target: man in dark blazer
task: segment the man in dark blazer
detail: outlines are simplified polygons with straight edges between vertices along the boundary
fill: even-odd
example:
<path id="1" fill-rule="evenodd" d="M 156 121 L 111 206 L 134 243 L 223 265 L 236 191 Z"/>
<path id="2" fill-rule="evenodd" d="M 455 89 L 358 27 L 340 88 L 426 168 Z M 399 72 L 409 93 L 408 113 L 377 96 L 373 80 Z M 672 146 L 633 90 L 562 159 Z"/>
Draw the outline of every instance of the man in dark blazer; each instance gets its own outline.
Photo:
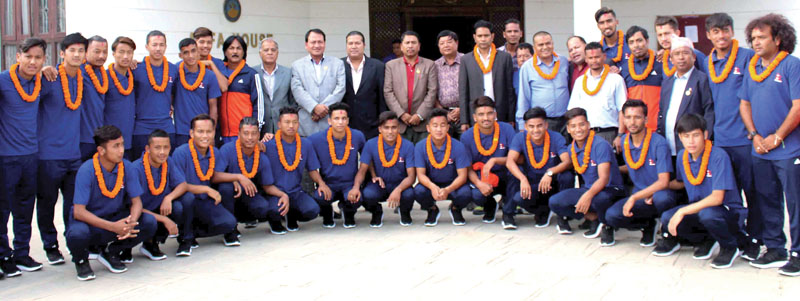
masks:
<path id="1" fill-rule="evenodd" d="M 378 135 L 378 117 L 381 112 L 388 110 L 383 96 L 384 74 L 384 64 L 379 60 L 364 56 L 365 42 L 363 34 L 358 31 L 351 31 L 346 37 L 346 45 L 347 57 L 343 58 L 345 69 L 346 85 L 343 100 L 350 108 L 350 127 L 359 130 L 364 134 L 366 139 L 370 139 Z"/>
<path id="2" fill-rule="evenodd" d="M 667 138 L 673 158 L 683 147 L 674 128 L 678 121 L 684 114 L 697 114 L 703 117 L 706 121 L 709 135 L 708 139 L 712 139 L 714 120 L 714 114 L 713 101 L 707 75 L 694 67 L 695 57 L 691 40 L 679 37 L 673 37 L 670 53 L 670 59 L 677 69 L 676 73 L 672 76 L 664 78 L 661 84 L 660 101 L 657 129 L 658 133 Z"/>
<path id="3" fill-rule="evenodd" d="M 470 105 L 475 99 L 481 96 L 489 96 L 496 102 L 497 120 L 506 122 L 513 123 L 516 111 L 516 96 L 512 81 L 514 72 L 511 55 L 504 51 L 497 51 L 492 42 L 495 35 L 491 32 L 492 24 L 484 20 L 480 20 L 474 24 L 473 37 L 477 45 L 473 50 L 462 57 L 459 75 L 460 120 L 462 132 L 469 128 L 474 122 Z M 491 83 L 491 90 L 487 89 L 485 83 Z"/>
<path id="4" fill-rule="evenodd" d="M 277 64 L 278 50 L 278 43 L 271 38 L 266 38 L 260 44 L 259 51 L 262 62 L 259 66 L 252 67 L 257 70 L 256 79 L 256 86 L 258 93 L 258 117 L 261 127 L 261 135 L 264 140 L 269 140 L 278 128 L 277 126 L 280 108 L 291 106 L 297 106 L 291 92 L 291 69 Z"/>

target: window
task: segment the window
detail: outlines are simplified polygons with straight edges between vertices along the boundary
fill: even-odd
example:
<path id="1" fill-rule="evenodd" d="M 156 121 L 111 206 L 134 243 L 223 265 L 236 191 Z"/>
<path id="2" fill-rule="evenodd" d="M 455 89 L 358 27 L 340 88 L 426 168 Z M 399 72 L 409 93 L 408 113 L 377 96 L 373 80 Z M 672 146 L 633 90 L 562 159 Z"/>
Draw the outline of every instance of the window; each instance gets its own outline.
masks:
<path id="1" fill-rule="evenodd" d="M 65 0 L 0 0 L 0 14 L 4 18 L 0 23 L 2 36 L 2 55 L 0 55 L 0 70 L 6 69 L 15 63 L 15 55 L 18 46 L 28 37 L 36 37 L 44 39 L 48 45 L 45 65 L 51 65 L 55 66 L 58 62 L 58 43 L 65 37 Z"/>
<path id="2" fill-rule="evenodd" d="M 38 29 L 39 27 L 39 33 L 45 34 L 49 32 L 48 13 L 48 1 L 46 0 L 39 0 L 39 14 L 38 12 L 39 18 L 39 24 Z"/>

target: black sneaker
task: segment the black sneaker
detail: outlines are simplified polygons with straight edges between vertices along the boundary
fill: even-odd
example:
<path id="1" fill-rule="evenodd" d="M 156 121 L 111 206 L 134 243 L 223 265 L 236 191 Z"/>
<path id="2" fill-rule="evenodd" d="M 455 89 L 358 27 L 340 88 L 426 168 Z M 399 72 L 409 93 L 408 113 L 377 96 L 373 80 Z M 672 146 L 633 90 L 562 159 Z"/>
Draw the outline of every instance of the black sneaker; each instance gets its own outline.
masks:
<path id="1" fill-rule="evenodd" d="M 26 257 L 14 257 L 14 261 L 17 268 L 23 271 L 28 272 L 38 271 L 38 270 L 42 269 L 43 265 L 40 263 L 34 260 L 29 256 L 24 256 Z"/>
<path id="2" fill-rule="evenodd" d="M 564 235 L 568 235 L 573 233 L 571 228 L 569 224 L 569 220 L 568 217 L 557 216 L 557 229 L 558 233 Z"/>
<path id="3" fill-rule="evenodd" d="M 475 204 L 471 202 L 466 206 L 466 208 L 465 209 L 470 212 L 472 212 L 474 210 L 475 206 Z"/>
<path id="4" fill-rule="evenodd" d="M 791 276 L 793 277 L 800 276 L 800 257 L 797 252 L 792 252 L 789 261 L 783 266 L 779 270 L 779 274 L 787 276 Z"/>
<path id="5" fill-rule="evenodd" d="M 711 239 L 706 239 L 695 246 L 693 257 L 694 259 L 703 260 L 711 258 L 712 254 L 713 254 L 714 250 L 719 248 L 719 243 Z"/>
<path id="6" fill-rule="evenodd" d="M 89 246 L 88 249 L 88 259 L 91 260 L 97 260 L 102 249 L 100 246 Z"/>
<path id="7" fill-rule="evenodd" d="M 75 263 L 77 274 L 77 279 L 81 281 L 87 281 L 95 279 L 96 277 L 90 265 L 88 260 L 84 259 L 79 261 Z"/>
<path id="8" fill-rule="evenodd" d="M 166 259 L 168 257 L 164 253 L 160 251 L 158 243 L 143 243 L 140 248 L 140 252 L 151 260 L 154 261 L 158 261 Z"/>
<path id="9" fill-rule="evenodd" d="M 721 247 L 719 253 L 712 261 L 710 265 L 714 268 L 718 269 L 722 269 L 731 267 L 736 258 L 739 256 L 739 249 L 735 247 L 731 248 Z"/>
<path id="10" fill-rule="evenodd" d="M 656 256 L 663 257 L 669 256 L 673 254 L 681 248 L 681 246 L 677 238 L 672 236 L 665 233 L 663 238 L 660 239 L 656 242 L 656 246 L 652 252 L 652 254 Z"/>
<path id="11" fill-rule="evenodd" d="M 355 216 L 355 212 L 345 212 L 343 213 L 344 217 L 343 227 L 346 228 L 355 228 L 356 226 Z"/>
<path id="12" fill-rule="evenodd" d="M 502 223 L 501 222 L 503 229 L 508 230 L 515 230 L 518 228 L 517 227 L 514 216 L 505 214 L 503 214 Z"/>
<path id="13" fill-rule="evenodd" d="M 60 265 L 65 263 L 65 260 L 62 254 L 57 247 L 53 247 L 55 248 L 49 248 L 45 249 L 46 256 L 49 264 L 52 265 Z"/>
<path id="14" fill-rule="evenodd" d="M 370 222 L 370 227 L 374 228 L 378 228 L 382 227 L 383 223 L 383 211 L 381 207 L 378 207 L 373 213 L 372 211 L 372 216 Z"/>
<path id="15" fill-rule="evenodd" d="M 331 206 L 321 206 L 321 210 L 320 214 L 323 218 L 322 227 L 327 228 L 334 228 L 336 225 L 334 218 L 334 214 L 333 210 Z"/>
<path id="16" fill-rule="evenodd" d="M 5 275 L 5 276 L 9 278 L 14 277 L 21 275 L 21 272 L 14 262 L 14 261 L 13 257 L 6 257 L 1 260 L 0 261 L 0 267 Z"/>
<path id="17" fill-rule="evenodd" d="M 179 241 L 179 245 L 175 255 L 178 257 L 186 257 L 191 256 L 192 250 L 191 246 L 191 242 L 187 241 Z"/>
<path id="18" fill-rule="evenodd" d="M 258 221 L 256 220 L 251 221 L 245 222 L 245 226 L 244 227 L 245 229 L 249 229 L 256 228 L 258 223 Z"/>
<path id="19" fill-rule="evenodd" d="M 121 262 L 119 254 L 110 254 L 107 250 L 103 250 L 99 255 L 97 260 L 107 268 L 110 272 L 115 273 L 122 273 L 127 271 L 126 265 Z"/>
<path id="20" fill-rule="evenodd" d="M 235 232 L 230 232 L 232 233 L 225 234 L 223 238 L 223 242 L 226 247 L 229 247 L 240 246 L 241 244 L 239 239 Z"/>
<path id="21" fill-rule="evenodd" d="M 452 220 L 452 224 L 458 226 L 462 226 L 466 224 L 466 222 L 461 209 L 457 209 L 456 207 L 451 205 L 449 209 L 450 216 Z"/>
<path id="22" fill-rule="evenodd" d="M 600 228 L 602 228 L 600 236 L 601 236 L 601 240 L 600 245 L 604 247 L 609 247 L 614 245 L 615 243 L 614 231 L 616 230 L 610 226 L 605 225 Z"/>
<path id="23" fill-rule="evenodd" d="M 120 261 L 124 264 L 132 264 L 134 261 L 132 254 L 132 249 L 123 249 L 119 257 L 120 257 Z"/>
<path id="24" fill-rule="evenodd" d="M 434 205 L 434 207 L 430 209 L 427 210 L 428 214 L 426 219 L 424 225 L 430 227 L 436 226 L 438 224 L 438 220 L 441 214 L 441 213 L 437 206 Z"/>
<path id="25" fill-rule="evenodd" d="M 191 244 L 191 248 L 194 249 L 199 248 L 200 244 L 199 243 L 196 239 L 192 239 Z"/>
<path id="26" fill-rule="evenodd" d="M 602 224 L 599 220 L 595 220 L 590 222 L 590 228 L 582 235 L 586 238 L 591 238 L 589 239 L 597 238 L 601 232 Z"/>
<path id="27" fill-rule="evenodd" d="M 584 220 L 580 225 L 579 223 L 578 229 L 581 230 L 586 230 L 590 229 L 591 225 L 591 221 L 584 219 Z"/>
<path id="28" fill-rule="evenodd" d="M 342 213 L 338 212 L 335 212 L 334 210 L 334 219 L 342 219 Z"/>
<path id="29" fill-rule="evenodd" d="M 741 257 L 748 261 L 754 261 L 759 257 L 761 249 L 761 245 L 757 239 L 753 238 L 753 239 L 747 242 L 742 248 L 742 253 Z"/>
<path id="30" fill-rule="evenodd" d="M 233 233 L 235 234 L 237 238 L 241 238 L 241 233 L 238 229 L 238 224 L 234 229 Z"/>
<path id="31" fill-rule="evenodd" d="M 647 224 L 642 230 L 642 237 L 640 240 L 640 246 L 645 247 L 650 247 L 654 245 L 656 240 L 656 233 L 657 223 L 655 219 L 650 219 Z"/>
<path id="32" fill-rule="evenodd" d="M 778 249 L 767 249 L 767 252 L 762 255 L 757 259 L 750 262 L 751 266 L 762 269 L 771 268 L 779 268 L 787 264 L 788 260 L 787 256 L 784 250 Z"/>
<path id="33" fill-rule="evenodd" d="M 400 225 L 403 226 L 409 226 L 412 224 L 412 220 L 411 216 L 410 211 L 400 211 Z"/>
<path id="34" fill-rule="evenodd" d="M 545 228 L 549 226 L 550 222 L 551 212 L 546 212 L 548 213 L 536 214 L 534 217 L 535 225 L 533 225 L 537 228 Z"/>
<path id="35" fill-rule="evenodd" d="M 297 231 L 299 230 L 299 226 L 296 219 L 292 217 L 288 217 L 288 214 L 287 216 L 287 222 L 286 227 L 288 231 L 293 232 Z"/>
<path id="36" fill-rule="evenodd" d="M 269 223 L 270 227 L 270 231 L 272 234 L 279 235 L 283 235 L 287 233 L 288 231 L 283 225 L 281 221 L 280 220 L 274 221 L 269 220 Z"/>
<path id="37" fill-rule="evenodd" d="M 493 201 L 495 206 L 491 206 L 491 202 L 487 202 L 487 205 L 490 205 L 485 208 L 485 212 L 482 220 L 484 223 L 488 223 L 490 224 L 495 222 L 496 220 L 496 213 L 498 209 L 499 205 L 499 203 L 495 201 Z"/>

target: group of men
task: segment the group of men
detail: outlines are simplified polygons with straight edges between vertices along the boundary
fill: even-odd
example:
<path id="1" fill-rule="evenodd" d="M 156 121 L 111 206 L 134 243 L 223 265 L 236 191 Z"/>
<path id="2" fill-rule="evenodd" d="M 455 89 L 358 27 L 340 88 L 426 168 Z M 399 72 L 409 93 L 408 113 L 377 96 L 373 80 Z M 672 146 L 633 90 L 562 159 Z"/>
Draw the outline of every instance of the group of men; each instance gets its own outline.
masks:
<path id="1" fill-rule="evenodd" d="M 681 36 L 674 18 L 657 18 L 655 28 L 661 51 L 648 50 L 648 30 L 634 25 L 625 33 L 618 31 L 615 11 L 603 7 L 595 15 L 603 39 L 587 44 L 581 36 L 568 38 L 569 58 L 554 54 L 551 34 L 541 31 L 533 35 L 533 45 L 523 43 L 519 20 L 508 20 L 504 26 L 505 45 L 495 48 L 491 22 L 479 21 L 473 27 L 474 50 L 466 54 L 458 53 L 458 35 L 445 30 L 436 38 L 442 57 L 435 62 L 419 56 L 420 35 L 408 30 L 400 38 L 402 56 L 383 62 L 365 56 L 365 37 L 357 30 L 346 35 L 346 58 L 325 56 L 325 32 L 313 28 L 304 35 L 308 54 L 288 67 L 277 65 L 278 43 L 269 37 L 259 43 L 260 65 L 246 66 L 247 45 L 240 36 L 229 36 L 223 43 L 224 60 L 210 57 L 214 34 L 203 26 L 178 44 L 180 63 L 169 63 L 165 57 L 166 36 L 157 30 L 146 36 L 147 57 L 134 61 L 135 42 L 127 37 L 117 37 L 110 46 L 115 61 L 105 69 L 109 45 L 105 38 L 71 33 L 60 43 L 60 65 L 43 67 L 47 43 L 30 37 L 17 49 L 16 64 L 0 75 L 0 267 L 7 278 L 43 268 L 28 253 L 34 207 L 48 263 L 64 264 L 53 219 L 59 191 L 62 195 L 66 242 L 81 281 L 96 278 L 89 261 L 95 259 L 114 273 L 125 272 L 135 246 L 151 261 L 168 258 L 158 247 L 171 237 L 177 237 L 176 257 L 190 256 L 200 237 L 221 236 L 225 246 L 240 246 L 239 222 L 251 227 L 265 221 L 274 235 L 299 230 L 299 223 L 322 217 L 322 227 L 335 228 L 334 203 L 339 207 L 345 228 L 355 227 L 359 206 L 371 214 L 369 227 L 383 226 L 383 203 L 398 210 L 400 225 L 411 226 L 414 201 L 427 213 L 424 226 L 436 226 L 441 215 L 437 201 L 450 200 L 448 212 L 454 225 L 465 225 L 464 209 L 473 204 L 482 208 L 482 222 L 493 223 L 502 204 L 502 227 L 516 230 L 516 213 L 526 211 L 534 216 L 534 227 L 545 228 L 554 214 L 559 234 L 572 234 L 571 220 L 583 219 L 584 236 L 612 247 L 617 229 L 642 230 L 641 246 L 652 247 L 655 256 L 670 256 L 684 244 L 694 245 L 694 259 L 708 259 L 718 250 L 711 267 L 729 268 L 740 255 L 757 268 L 779 268 L 781 275 L 800 276 L 800 132 L 800 61 L 792 55 L 797 37 L 787 18 L 773 13 L 750 21 L 745 32 L 753 50 L 741 47 L 733 37 L 733 18 L 722 12 L 707 17 L 706 34 L 716 47 L 707 57 Z M 783 228 L 784 201 L 788 208 L 792 243 L 788 253 Z M 8 241 L 8 217 L 13 216 L 13 248 Z"/>

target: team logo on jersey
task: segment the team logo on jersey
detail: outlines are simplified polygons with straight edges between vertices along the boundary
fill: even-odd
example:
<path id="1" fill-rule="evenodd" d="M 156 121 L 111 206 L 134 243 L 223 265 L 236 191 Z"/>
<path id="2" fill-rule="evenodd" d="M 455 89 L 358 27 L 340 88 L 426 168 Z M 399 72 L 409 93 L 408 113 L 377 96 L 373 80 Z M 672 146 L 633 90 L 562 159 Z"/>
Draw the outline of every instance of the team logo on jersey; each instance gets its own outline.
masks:
<path id="1" fill-rule="evenodd" d="M 733 74 L 737 75 L 741 75 L 740 69 L 738 67 L 734 67 L 734 69 Z"/>
<path id="2" fill-rule="evenodd" d="M 199 86 L 199 88 L 204 89 L 204 84 L 201 82 Z"/>
<path id="3" fill-rule="evenodd" d="M 451 165 L 454 163 L 454 162 L 452 158 L 448 158 L 448 163 L 446 164 Z"/>
<path id="4" fill-rule="evenodd" d="M 649 166 L 654 166 L 656 165 L 654 161 L 655 160 L 653 160 L 649 158 L 648 161 Z"/>
<path id="5" fill-rule="evenodd" d="M 506 149 L 505 145 L 501 143 L 499 145 L 499 149 L 502 150 Z"/>
<path id="6" fill-rule="evenodd" d="M 173 77 L 170 76 L 169 79 L 169 83 L 172 83 L 173 81 Z"/>
<path id="7" fill-rule="evenodd" d="M 625 60 L 629 59 L 629 54 L 628 53 L 624 53 L 624 59 L 627 59 Z"/>
<path id="8" fill-rule="evenodd" d="M 550 152 L 550 158 L 555 158 L 556 156 L 554 152 Z"/>
<path id="9" fill-rule="evenodd" d="M 778 83 L 782 83 L 782 79 L 781 74 L 776 74 L 774 81 Z"/>
<path id="10" fill-rule="evenodd" d="M 707 169 L 706 173 L 706 177 L 712 177 L 712 173 L 710 169 Z"/>
<path id="11" fill-rule="evenodd" d="M 399 157 L 398 162 L 400 163 L 404 163 L 404 159 L 401 155 L 401 157 Z"/>
<path id="12" fill-rule="evenodd" d="M 596 162 L 594 160 L 590 160 L 591 167 L 592 166 L 597 166 Z"/>

